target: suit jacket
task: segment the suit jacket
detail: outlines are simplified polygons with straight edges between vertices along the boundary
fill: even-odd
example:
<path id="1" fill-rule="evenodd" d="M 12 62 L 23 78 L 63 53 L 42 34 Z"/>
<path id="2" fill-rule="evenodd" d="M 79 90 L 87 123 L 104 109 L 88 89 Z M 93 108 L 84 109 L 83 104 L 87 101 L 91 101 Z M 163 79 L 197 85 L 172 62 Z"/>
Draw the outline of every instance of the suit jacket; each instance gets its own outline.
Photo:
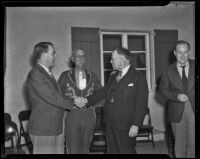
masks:
<path id="1" fill-rule="evenodd" d="M 185 104 L 177 99 L 177 95 L 180 93 L 183 93 L 188 95 L 190 103 L 191 103 L 193 111 L 195 110 L 195 77 L 194 79 L 195 73 L 195 64 L 194 60 L 189 60 L 189 67 L 188 84 L 188 88 L 186 91 L 185 89 L 180 75 L 177 68 L 176 63 L 176 62 L 171 65 L 166 73 L 165 73 L 161 76 L 160 87 L 159 91 L 161 95 L 162 95 L 168 99 L 168 115 L 169 121 L 174 122 L 178 122 L 181 120 L 183 113 Z"/>
<path id="2" fill-rule="evenodd" d="M 101 89 L 102 87 L 102 86 L 96 75 L 94 73 L 86 71 L 86 83 L 87 81 L 86 88 L 84 90 L 80 90 L 77 85 L 75 78 L 75 70 L 73 69 L 74 70 L 65 71 L 61 74 L 58 80 L 58 83 L 60 87 L 62 94 L 67 97 L 71 97 L 76 95 L 77 96 L 81 96 L 86 97 L 93 94 L 97 91 Z"/>
<path id="3" fill-rule="evenodd" d="M 116 82 L 117 72 L 115 72 L 111 74 L 108 82 L 105 88 L 91 96 L 87 97 L 88 101 L 88 107 L 94 103 L 102 99 L 102 98 L 106 98 L 105 101 L 104 109 L 105 113 L 105 120 L 106 124 L 110 123 L 113 126 L 120 130 L 125 131 L 129 131 L 131 125 L 141 126 L 143 124 L 144 116 L 145 116 L 148 104 L 148 88 L 146 79 L 145 75 L 138 71 L 137 71 L 131 66 L 128 71 L 122 78 L 119 82 Z"/>
<path id="4" fill-rule="evenodd" d="M 73 105 L 72 99 L 64 99 L 61 94 L 58 86 L 56 80 L 49 75 L 41 66 L 37 64 L 36 66 L 32 68 L 27 77 L 26 85 L 28 96 L 29 103 L 31 104 L 31 113 L 30 120 L 28 124 L 28 130 L 30 134 L 40 136 L 52 136 L 61 134 L 63 129 L 63 122 L 64 110 L 66 109 L 70 109 Z"/>

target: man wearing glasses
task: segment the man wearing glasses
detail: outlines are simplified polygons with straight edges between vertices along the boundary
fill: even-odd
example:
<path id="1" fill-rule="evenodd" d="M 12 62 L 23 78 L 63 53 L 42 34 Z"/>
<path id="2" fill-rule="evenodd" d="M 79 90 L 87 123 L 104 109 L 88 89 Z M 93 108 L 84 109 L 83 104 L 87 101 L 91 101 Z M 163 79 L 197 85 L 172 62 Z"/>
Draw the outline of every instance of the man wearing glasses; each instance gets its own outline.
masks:
<path id="1" fill-rule="evenodd" d="M 58 81 L 62 94 L 67 97 L 74 98 L 78 96 L 81 97 L 86 97 L 93 94 L 94 93 L 102 88 L 101 84 L 97 77 L 95 73 L 88 71 L 85 67 L 86 60 L 84 51 L 80 49 L 74 49 L 72 53 L 72 58 L 71 56 L 70 64 L 71 70 L 65 71 L 61 74 Z M 79 109 L 75 104 L 71 112 L 66 111 L 65 127 L 66 127 L 65 131 L 66 137 L 67 153 L 70 154 L 88 154 L 91 141 L 93 136 L 94 128 L 96 124 L 96 118 L 95 114 L 94 107 L 91 107 L 88 109 L 85 108 Z"/>
<path id="2" fill-rule="evenodd" d="M 78 98 L 75 99 L 75 103 L 83 103 L 87 101 L 86 107 L 90 109 L 90 106 L 104 98 L 105 98 L 104 111 L 105 127 L 106 134 L 107 152 L 109 154 L 135 154 L 136 152 L 135 148 L 136 144 L 136 137 L 140 126 L 142 126 L 145 114 L 146 114 L 148 103 L 148 88 L 146 78 L 144 74 L 136 70 L 131 63 L 131 58 L 132 56 L 129 50 L 125 48 L 116 48 L 112 53 L 112 57 L 111 61 L 114 71 L 110 76 L 109 80 L 105 87 L 101 90 L 86 98 L 88 99 Z"/>

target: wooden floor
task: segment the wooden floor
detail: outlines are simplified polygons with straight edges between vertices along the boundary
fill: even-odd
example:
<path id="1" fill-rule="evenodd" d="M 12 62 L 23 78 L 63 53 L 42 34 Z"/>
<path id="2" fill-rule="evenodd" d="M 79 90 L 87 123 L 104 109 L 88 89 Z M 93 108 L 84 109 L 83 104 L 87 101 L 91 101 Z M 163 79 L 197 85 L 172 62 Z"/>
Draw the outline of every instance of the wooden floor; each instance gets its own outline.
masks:
<path id="1" fill-rule="evenodd" d="M 162 141 L 155 141 L 155 150 L 153 147 L 152 143 L 138 143 L 136 144 L 136 148 L 137 154 L 167 154 L 168 156 L 168 151 L 167 146 L 165 140 L 160 140 Z M 23 149 L 25 150 L 26 154 L 28 154 L 27 150 L 24 146 Z M 103 154 L 101 153 L 90 153 L 93 154 Z"/>
<path id="2" fill-rule="evenodd" d="M 136 150 L 138 154 L 167 154 L 168 156 L 168 151 L 167 146 L 165 140 L 161 140 L 163 141 L 155 141 L 155 149 L 154 149 L 152 144 L 150 143 L 137 143 L 136 146 Z"/>
<path id="3" fill-rule="evenodd" d="M 168 151 L 167 146 L 165 140 L 160 140 L 162 141 L 155 141 L 155 150 L 153 147 L 152 143 L 138 143 L 136 144 L 136 148 L 137 154 L 164 154 L 168 155 Z M 90 153 L 93 154 L 104 154 L 102 153 L 98 152 L 100 153 Z"/>

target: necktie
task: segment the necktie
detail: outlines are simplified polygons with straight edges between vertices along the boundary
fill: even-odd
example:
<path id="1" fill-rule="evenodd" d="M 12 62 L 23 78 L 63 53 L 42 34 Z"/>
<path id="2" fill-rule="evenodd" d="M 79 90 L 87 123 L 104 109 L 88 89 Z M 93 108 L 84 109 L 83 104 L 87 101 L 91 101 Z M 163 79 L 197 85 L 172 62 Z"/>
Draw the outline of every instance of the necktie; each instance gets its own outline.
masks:
<path id="1" fill-rule="evenodd" d="M 54 81 L 55 79 L 55 77 L 54 76 L 50 71 L 49 74 Z"/>
<path id="2" fill-rule="evenodd" d="M 55 78 L 54 76 L 50 71 L 49 74 L 52 80 L 55 87 L 58 88 L 56 79 Z"/>
<path id="3" fill-rule="evenodd" d="M 181 66 L 182 68 L 182 81 L 185 88 L 186 91 L 188 87 L 188 82 L 185 72 L 185 66 Z"/>
<path id="4" fill-rule="evenodd" d="M 121 79 L 122 73 L 122 71 L 119 71 L 117 77 L 116 78 L 117 82 Z"/>

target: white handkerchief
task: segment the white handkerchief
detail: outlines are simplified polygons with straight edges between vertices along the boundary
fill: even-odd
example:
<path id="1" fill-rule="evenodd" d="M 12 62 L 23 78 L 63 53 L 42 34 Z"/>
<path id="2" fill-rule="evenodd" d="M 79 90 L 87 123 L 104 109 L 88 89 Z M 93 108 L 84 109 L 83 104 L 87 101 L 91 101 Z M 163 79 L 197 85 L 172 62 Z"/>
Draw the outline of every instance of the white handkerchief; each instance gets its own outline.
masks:
<path id="1" fill-rule="evenodd" d="M 134 86 L 134 84 L 133 83 L 129 83 L 128 86 Z"/>

